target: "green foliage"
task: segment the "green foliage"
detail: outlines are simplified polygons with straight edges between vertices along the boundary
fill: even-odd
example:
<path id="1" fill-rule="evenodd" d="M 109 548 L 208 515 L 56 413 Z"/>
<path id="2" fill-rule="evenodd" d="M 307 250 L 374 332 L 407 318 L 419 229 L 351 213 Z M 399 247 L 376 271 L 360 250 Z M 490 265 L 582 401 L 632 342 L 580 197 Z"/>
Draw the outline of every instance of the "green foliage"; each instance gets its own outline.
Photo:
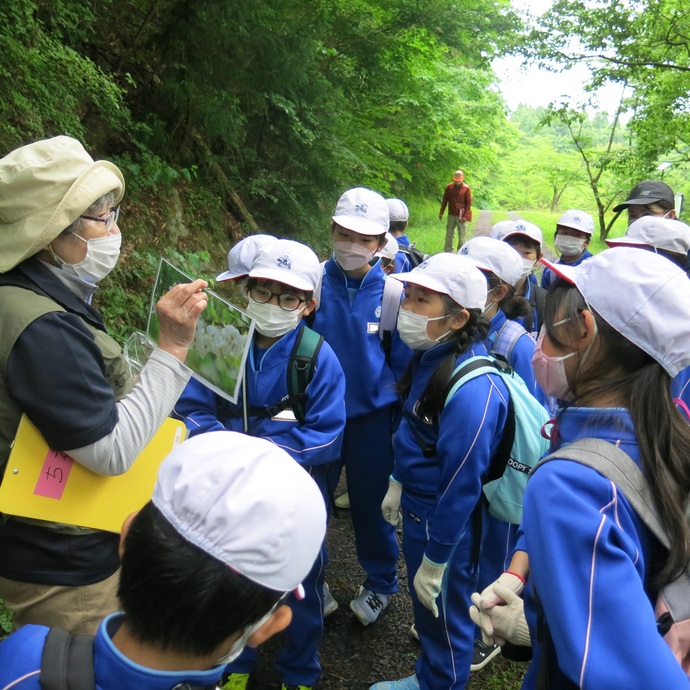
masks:
<path id="1" fill-rule="evenodd" d="M 6 607 L 2 596 L 0 594 L 0 637 L 1 639 L 4 633 L 9 634 L 12 630 L 13 625 L 12 621 L 14 614 L 10 609 Z"/>

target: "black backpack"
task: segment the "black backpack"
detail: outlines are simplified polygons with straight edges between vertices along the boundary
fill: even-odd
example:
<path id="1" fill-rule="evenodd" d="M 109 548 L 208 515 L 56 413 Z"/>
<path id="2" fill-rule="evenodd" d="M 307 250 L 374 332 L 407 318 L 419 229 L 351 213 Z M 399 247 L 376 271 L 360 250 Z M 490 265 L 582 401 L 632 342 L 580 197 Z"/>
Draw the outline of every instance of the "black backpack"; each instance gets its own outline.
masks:
<path id="1" fill-rule="evenodd" d="M 415 268 L 429 258 L 430 258 L 430 255 L 423 252 L 415 246 L 415 244 L 408 245 L 410 246 L 399 245 L 399 251 L 406 255 L 410 263 L 411 268 Z"/>

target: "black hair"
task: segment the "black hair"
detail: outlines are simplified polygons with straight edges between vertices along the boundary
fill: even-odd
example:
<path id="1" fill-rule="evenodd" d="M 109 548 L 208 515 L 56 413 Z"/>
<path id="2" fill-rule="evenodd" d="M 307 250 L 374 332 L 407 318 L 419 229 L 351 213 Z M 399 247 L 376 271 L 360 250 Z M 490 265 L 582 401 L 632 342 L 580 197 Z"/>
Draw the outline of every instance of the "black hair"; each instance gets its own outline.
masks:
<path id="1" fill-rule="evenodd" d="M 504 239 L 505 242 L 511 246 L 520 245 L 524 246 L 530 249 L 534 249 L 537 253 L 538 256 L 541 256 L 541 245 L 538 241 L 534 240 L 526 235 L 519 234 L 515 234 Z"/>
<path id="2" fill-rule="evenodd" d="M 592 312 L 597 325 L 598 334 L 592 345 L 592 352 L 571 386 L 572 404 L 587 405 L 604 395 L 616 394 L 630 411 L 640 452 L 643 471 L 648 481 L 663 524 L 673 548 L 655 575 L 660 585 L 667 584 L 681 574 L 690 559 L 690 528 L 685 511 L 687 497 L 690 493 L 690 426 L 677 409 L 670 393 L 670 376 L 655 359 L 620 334 L 596 312 Z M 575 286 L 558 279 L 547 293 L 544 321 L 549 338 L 557 345 L 565 345 L 557 336 L 576 332 L 578 318 L 584 309 L 591 309 Z M 570 319 L 557 328 L 552 327 L 555 321 Z"/>
<path id="3" fill-rule="evenodd" d="M 468 350 L 473 343 L 487 338 L 491 322 L 482 313 L 481 309 L 467 309 L 470 318 L 462 328 L 454 331 L 446 342 L 451 342 L 455 345 L 448 357 L 435 369 L 419 402 L 417 413 L 422 419 L 428 419 L 436 423 L 445 402 L 444 395 L 458 356 Z M 412 361 L 396 387 L 404 399 L 408 394 L 411 387 L 414 372 Z M 451 317 L 465 309 L 447 295 L 441 294 L 445 308 L 445 315 Z"/>
<path id="4" fill-rule="evenodd" d="M 83 220 L 80 215 L 94 215 L 101 211 L 105 207 L 110 208 L 113 204 L 115 199 L 115 195 L 114 191 L 110 191 L 97 199 L 74 220 L 61 234 L 75 233 L 79 234 L 83 226 Z"/>
<path id="5" fill-rule="evenodd" d="M 392 233 L 399 232 L 403 232 L 407 229 L 408 221 L 399 220 L 393 221 L 392 219 L 389 223 L 389 232 Z"/>
<path id="6" fill-rule="evenodd" d="M 499 308 L 503 310 L 509 320 L 513 320 L 520 317 L 528 316 L 531 310 L 529 303 L 524 297 L 515 293 L 515 288 L 501 279 L 492 272 L 486 271 L 482 271 L 486 278 L 489 290 L 503 286 L 508 288 L 506 295 L 502 298 L 498 304 Z"/>
<path id="7" fill-rule="evenodd" d="M 118 593 L 125 615 L 126 622 L 134 638 L 164 651 L 195 654 L 201 656 L 213 653 L 227 638 L 242 632 L 247 626 L 257 622 L 277 603 L 283 593 L 271 590 L 256 584 L 184 539 L 150 501 L 134 518 L 125 539 Z"/>

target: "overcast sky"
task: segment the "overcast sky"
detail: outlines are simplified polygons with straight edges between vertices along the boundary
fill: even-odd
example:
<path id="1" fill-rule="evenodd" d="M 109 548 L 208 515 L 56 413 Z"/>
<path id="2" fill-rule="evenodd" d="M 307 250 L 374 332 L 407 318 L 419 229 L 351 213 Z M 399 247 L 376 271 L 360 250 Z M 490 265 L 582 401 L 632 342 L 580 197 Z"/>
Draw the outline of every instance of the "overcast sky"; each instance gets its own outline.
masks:
<path id="1" fill-rule="evenodd" d="M 561 73 L 555 73 L 532 66 L 525 68 L 521 66 L 523 59 L 519 57 L 508 57 L 493 61 L 492 66 L 500 81 L 500 89 L 510 110 L 514 111 L 520 103 L 535 107 L 546 106 L 551 102 L 565 99 L 585 101 L 586 95 L 582 88 L 590 73 L 585 65 L 579 65 L 572 69 Z M 600 89 L 597 93 L 598 110 L 607 110 L 611 115 L 615 114 L 621 95 L 622 87 L 617 84 Z M 528 11 L 538 17 L 550 7 L 552 0 L 512 0 L 512 6 L 519 10 Z"/>

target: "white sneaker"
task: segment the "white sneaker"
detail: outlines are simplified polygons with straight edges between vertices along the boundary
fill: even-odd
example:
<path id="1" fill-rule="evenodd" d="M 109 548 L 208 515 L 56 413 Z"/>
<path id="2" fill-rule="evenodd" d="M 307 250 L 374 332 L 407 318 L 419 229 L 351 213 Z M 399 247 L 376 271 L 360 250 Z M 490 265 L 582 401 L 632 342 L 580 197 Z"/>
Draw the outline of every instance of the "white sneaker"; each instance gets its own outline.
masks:
<path id="1" fill-rule="evenodd" d="M 339 496 L 335 499 L 335 503 L 336 507 L 343 509 L 349 509 L 350 507 L 349 493 L 345 492 Z"/>
<path id="2" fill-rule="evenodd" d="M 323 590 L 324 596 L 323 617 L 325 618 L 331 615 L 338 609 L 339 605 L 337 601 L 333 596 L 330 591 L 328 584 L 324 582 Z"/>
<path id="3" fill-rule="evenodd" d="M 360 586 L 357 597 L 350 602 L 350 607 L 353 612 L 362 625 L 366 626 L 377 621 L 380 615 L 388 604 L 388 598 L 385 594 L 381 594 L 373 592 Z"/>

